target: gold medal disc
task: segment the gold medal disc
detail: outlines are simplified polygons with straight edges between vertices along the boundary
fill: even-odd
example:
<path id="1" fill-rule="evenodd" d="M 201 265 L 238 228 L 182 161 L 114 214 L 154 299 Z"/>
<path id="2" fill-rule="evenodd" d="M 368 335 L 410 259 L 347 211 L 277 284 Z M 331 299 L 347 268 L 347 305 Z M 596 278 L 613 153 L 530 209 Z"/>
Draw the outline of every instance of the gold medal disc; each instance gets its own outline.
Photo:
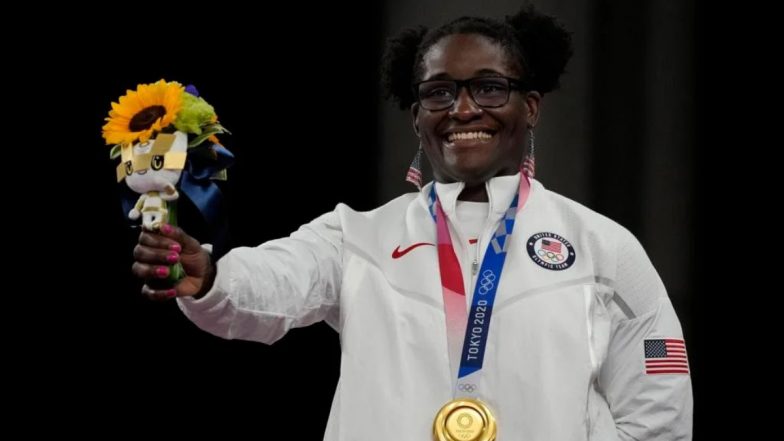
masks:
<path id="1" fill-rule="evenodd" d="M 433 429 L 435 441 L 494 441 L 496 436 L 496 420 L 487 406 L 479 400 L 464 398 L 451 400 L 441 408 L 436 416 Z"/>

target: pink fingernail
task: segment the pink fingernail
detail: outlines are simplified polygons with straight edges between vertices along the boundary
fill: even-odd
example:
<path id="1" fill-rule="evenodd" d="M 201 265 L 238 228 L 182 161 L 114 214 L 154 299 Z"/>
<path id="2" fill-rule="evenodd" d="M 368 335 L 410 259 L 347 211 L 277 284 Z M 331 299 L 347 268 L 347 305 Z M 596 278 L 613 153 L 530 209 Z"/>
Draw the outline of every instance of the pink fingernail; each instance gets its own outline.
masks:
<path id="1" fill-rule="evenodd" d="M 176 243 L 169 246 L 170 250 L 175 251 L 173 252 L 180 253 L 182 250 L 182 246 Z"/>
<path id="2" fill-rule="evenodd" d="M 169 271 L 168 267 L 167 267 L 160 266 L 155 269 L 155 273 L 157 277 L 161 278 L 165 278 L 169 275 Z"/>
<path id="3" fill-rule="evenodd" d="M 171 298 L 176 296 L 176 290 L 174 289 L 170 289 L 166 291 L 166 296 L 167 298 Z"/>
<path id="4" fill-rule="evenodd" d="M 166 258 L 167 262 L 172 263 L 172 264 L 178 262 L 179 258 L 179 254 L 175 253 L 172 253 L 166 256 Z"/>
<path id="5" fill-rule="evenodd" d="M 163 224 L 160 229 L 165 234 L 171 234 L 173 230 L 173 228 L 171 225 L 167 224 Z"/>

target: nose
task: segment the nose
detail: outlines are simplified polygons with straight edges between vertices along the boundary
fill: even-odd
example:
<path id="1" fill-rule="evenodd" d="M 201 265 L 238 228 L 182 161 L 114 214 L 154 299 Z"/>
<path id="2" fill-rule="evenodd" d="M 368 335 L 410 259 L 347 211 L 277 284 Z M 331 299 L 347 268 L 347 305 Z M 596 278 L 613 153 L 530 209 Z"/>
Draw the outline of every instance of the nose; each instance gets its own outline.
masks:
<path id="1" fill-rule="evenodd" d="M 449 116 L 452 118 L 464 121 L 473 119 L 482 115 L 483 109 L 475 103 L 468 90 L 467 87 L 461 87 L 458 91 L 457 95 L 453 104 L 449 111 Z"/>

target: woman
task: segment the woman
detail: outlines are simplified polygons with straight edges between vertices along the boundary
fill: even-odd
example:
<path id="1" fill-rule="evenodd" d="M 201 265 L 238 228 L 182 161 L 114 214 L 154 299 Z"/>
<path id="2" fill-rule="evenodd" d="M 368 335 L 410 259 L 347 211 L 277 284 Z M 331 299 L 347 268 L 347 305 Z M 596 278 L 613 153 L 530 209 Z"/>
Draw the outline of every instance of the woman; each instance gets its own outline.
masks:
<path id="1" fill-rule="evenodd" d="M 151 298 L 177 297 L 183 312 L 200 327 L 218 336 L 274 343 L 290 329 L 324 320 L 341 333 L 341 376 L 327 427 L 326 440 L 420 440 L 424 439 L 517 440 L 677 440 L 691 438 L 691 388 L 681 328 L 661 281 L 634 235 L 612 221 L 549 190 L 533 178 L 533 136 L 543 95 L 555 89 L 572 51 L 569 35 L 552 19 L 527 8 L 504 21 L 464 17 L 428 32 L 422 29 L 407 31 L 389 41 L 383 65 L 387 94 L 412 111 L 414 128 L 437 181 L 369 212 L 357 212 L 342 204 L 286 238 L 232 251 L 214 264 L 199 243 L 180 229 L 164 226 L 159 234 L 143 232 L 135 251 L 134 274 L 151 282 L 167 277 L 166 264 L 181 261 L 188 277 L 170 289 L 142 289 Z M 422 174 L 414 167 L 408 177 L 415 181 Z"/>

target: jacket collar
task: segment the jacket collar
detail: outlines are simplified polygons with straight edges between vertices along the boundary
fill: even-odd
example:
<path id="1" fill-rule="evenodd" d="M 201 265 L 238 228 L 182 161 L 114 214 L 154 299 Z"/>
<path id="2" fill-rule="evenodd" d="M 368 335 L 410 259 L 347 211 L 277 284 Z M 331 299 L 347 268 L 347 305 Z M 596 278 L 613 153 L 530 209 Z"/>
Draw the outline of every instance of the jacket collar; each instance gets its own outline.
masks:
<path id="1" fill-rule="evenodd" d="M 489 209 L 489 213 L 493 213 L 499 215 L 505 212 L 509 207 L 519 187 L 521 176 L 521 172 L 514 175 L 494 177 L 487 181 L 485 184 L 488 195 Z M 436 192 L 444 210 L 448 217 L 454 216 L 457 198 L 465 186 L 465 182 L 445 183 L 435 183 L 431 182 L 424 186 L 421 192 L 421 196 L 427 205 L 427 199 L 432 185 L 436 185 Z M 531 181 L 531 187 L 533 187 L 533 181 Z"/>

